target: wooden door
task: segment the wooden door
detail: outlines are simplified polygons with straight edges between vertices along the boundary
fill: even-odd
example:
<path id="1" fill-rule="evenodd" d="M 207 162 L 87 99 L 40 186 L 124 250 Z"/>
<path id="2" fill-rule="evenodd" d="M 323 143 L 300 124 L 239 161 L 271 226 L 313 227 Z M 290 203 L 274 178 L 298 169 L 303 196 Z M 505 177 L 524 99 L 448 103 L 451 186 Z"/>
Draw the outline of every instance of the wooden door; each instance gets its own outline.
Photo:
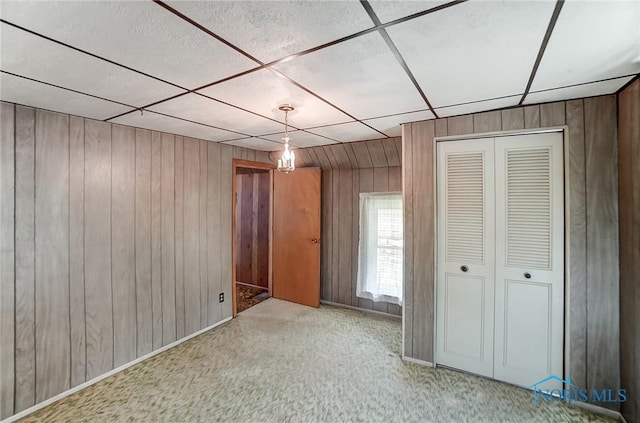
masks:
<path id="1" fill-rule="evenodd" d="M 437 197 L 438 230 L 437 289 L 436 305 L 437 321 L 436 363 L 490 377 L 493 377 L 494 245 L 494 149 L 494 138 L 437 143 L 437 164 L 438 174 Z"/>
<path id="2" fill-rule="evenodd" d="M 558 132 L 497 138 L 495 146 L 496 160 L 496 265 L 495 357 L 494 378 L 527 387 L 551 375 L 562 377 L 563 365 L 564 286 L 564 208 L 563 185 L 563 136 Z M 550 380 L 546 384 L 538 385 L 539 389 L 563 389 L 559 380 Z"/>
<path id="3" fill-rule="evenodd" d="M 297 169 L 290 173 L 274 172 L 272 259 L 273 269 L 273 297 L 313 307 L 320 307 L 320 265 L 321 173 L 320 169 Z"/>

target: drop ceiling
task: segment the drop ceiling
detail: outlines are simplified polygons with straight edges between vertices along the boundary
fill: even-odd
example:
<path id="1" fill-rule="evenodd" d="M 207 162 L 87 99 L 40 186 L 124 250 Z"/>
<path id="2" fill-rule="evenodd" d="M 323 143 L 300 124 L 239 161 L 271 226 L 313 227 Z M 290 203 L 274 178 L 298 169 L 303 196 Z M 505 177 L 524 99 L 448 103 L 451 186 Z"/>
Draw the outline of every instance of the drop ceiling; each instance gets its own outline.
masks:
<path id="1" fill-rule="evenodd" d="M 293 147 L 309 147 L 400 136 L 402 123 L 527 104 L 614 93 L 640 73 L 640 1 L 459 1 L 213 1 L 1 1 L 0 6 L 0 98 L 5 101 L 91 118 L 267 151 L 281 149 L 284 116 L 277 105 L 287 103 L 297 108 L 289 117 Z"/>

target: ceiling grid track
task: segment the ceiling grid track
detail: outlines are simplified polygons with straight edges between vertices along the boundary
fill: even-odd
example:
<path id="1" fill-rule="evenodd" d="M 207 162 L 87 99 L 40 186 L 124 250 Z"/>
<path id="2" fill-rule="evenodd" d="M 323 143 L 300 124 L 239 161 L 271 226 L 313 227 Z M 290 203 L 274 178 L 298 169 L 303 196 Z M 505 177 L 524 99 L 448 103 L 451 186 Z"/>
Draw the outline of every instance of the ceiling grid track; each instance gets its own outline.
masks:
<path id="1" fill-rule="evenodd" d="M 383 25 L 367 0 L 360 0 L 361 4 L 373 22 L 378 31 L 406 74 L 407 75 L 435 118 L 439 117 L 422 89 L 396 46 L 389 36 L 386 30 L 380 25 Z"/>
<path id="2" fill-rule="evenodd" d="M 553 12 L 548 26 L 535 62 L 526 87 L 521 99 L 517 105 L 522 105 L 526 98 L 529 92 L 547 46 L 561 11 L 564 4 L 564 0 L 557 0 L 555 7 Z"/>

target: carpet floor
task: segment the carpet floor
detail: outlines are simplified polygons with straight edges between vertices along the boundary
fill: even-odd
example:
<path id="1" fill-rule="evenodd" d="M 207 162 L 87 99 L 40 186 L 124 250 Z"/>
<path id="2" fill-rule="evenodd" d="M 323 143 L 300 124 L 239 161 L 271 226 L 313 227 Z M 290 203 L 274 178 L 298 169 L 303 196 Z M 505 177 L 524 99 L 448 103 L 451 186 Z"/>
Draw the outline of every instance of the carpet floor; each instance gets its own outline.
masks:
<path id="1" fill-rule="evenodd" d="M 398 353 L 401 342 L 401 324 L 399 320 L 328 306 L 314 309 L 271 298 L 249 309 L 231 321 L 28 416 L 23 422 L 112 422 L 377 422 L 548 422 L 613 421 L 563 403 L 533 403 L 531 391 L 488 379 L 442 368 L 434 369 L 403 362 Z"/>

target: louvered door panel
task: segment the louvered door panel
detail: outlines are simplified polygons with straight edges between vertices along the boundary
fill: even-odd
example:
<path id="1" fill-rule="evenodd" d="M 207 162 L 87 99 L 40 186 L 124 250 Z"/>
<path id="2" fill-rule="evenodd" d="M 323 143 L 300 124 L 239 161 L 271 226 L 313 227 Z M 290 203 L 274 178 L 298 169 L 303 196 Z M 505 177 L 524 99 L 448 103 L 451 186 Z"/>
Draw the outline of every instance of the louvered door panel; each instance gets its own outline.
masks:
<path id="1" fill-rule="evenodd" d="M 562 376 L 564 281 L 564 217 L 562 132 L 496 138 L 495 147 L 496 225 L 495 326 L 494 378 L 527 387 L 551 375 Z M 550 380 L 543 389 L 562 389 L 559 383 Z"/>
<path id="2" fill-rule="evenodd" d="M 549 270 L 551 262 L 551 169 L 550 165 L 551 153 L 550 147 L 510 150 L 506 151 L 506 174 L 507 184 L 506 188 L 507 254 L 507 266 L 512 267 L 518 267 L 542 269 Z"/>
<path id="3" fill-rule="evenodd" d="M 484 263 L 484 160 L 485 152 L 480 151 L 473 153 L 450 153 L 446 155 L 446 179 L 446 257 L 447 261 L 465 261 L 471 263 Z"/>
<path id="4" fill-rule="evenodd" d="M 452 367 L 488 376 L 493 375 L 494 247 L 494 195 L 493 188 L 494 172 L 494 139 L 441 142 L 437 147 L 437 166 L 438 178 L 437 193 L 438 225 L 437 292 L 436 363 Z"/>

